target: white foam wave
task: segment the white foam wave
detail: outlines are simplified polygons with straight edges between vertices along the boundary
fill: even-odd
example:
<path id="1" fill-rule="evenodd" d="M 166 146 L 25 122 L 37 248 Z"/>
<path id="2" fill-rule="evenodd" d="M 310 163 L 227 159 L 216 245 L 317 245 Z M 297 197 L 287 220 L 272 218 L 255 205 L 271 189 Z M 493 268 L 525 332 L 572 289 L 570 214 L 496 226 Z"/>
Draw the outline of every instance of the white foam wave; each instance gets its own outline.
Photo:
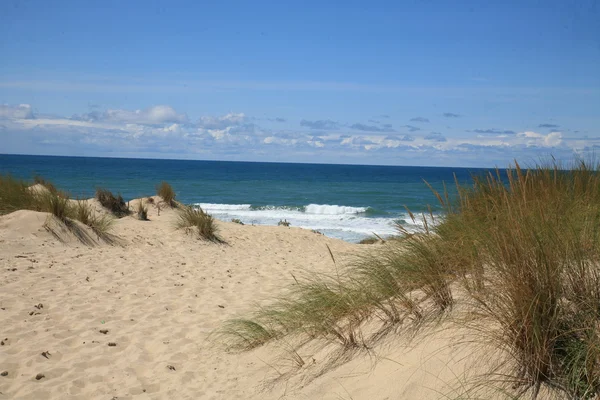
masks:
<path id="1" fill-rule="evenodd" d="M 363 213 L 367 211 L 368 207 L 356 207 L 333 205 L 328 205 L 310 204 L 304 208 L 307 214 L 328 215 L 354 214 Z"/>
<path id="2" fill-rule="evenodd" d="M 291 223 L 291 226 L 320 231 L 328 236 L 352 242 L 356 242 L 375 233 L 381 236 L 387 236 L 397 234 L 394 221 L 398 219 L 410 220 L 408 215 L 402 214 L 391 216 L 386 218 L 380 217 L 368 217 L 360 215 L 368 209 L 364 207 L 351 207 L 332 205 L 319 205 L 313 204 L 306 206 L 304 210 L 292 207 L 276 206 L 261 207 L 256 209 L 247 204 L 224 204 L 198 203 L 204 210 L 220 220 L 229 221 L 235 218 L 247 224 L 264 225 L 277 225 L 280 220 L 286 220 Z M 407 222 L 406 226 L 409 231 L 417 231 L 420 227 Z"/>
<path id="3" fill-rule="evenodd" d="M 200 206 L 203 210 L 207 212 L 220 211 L 225 211 L 246 210 L 251 210 L 251 204 L 227 204 L 205 203 L 196 203 L 195 206 Z"/>

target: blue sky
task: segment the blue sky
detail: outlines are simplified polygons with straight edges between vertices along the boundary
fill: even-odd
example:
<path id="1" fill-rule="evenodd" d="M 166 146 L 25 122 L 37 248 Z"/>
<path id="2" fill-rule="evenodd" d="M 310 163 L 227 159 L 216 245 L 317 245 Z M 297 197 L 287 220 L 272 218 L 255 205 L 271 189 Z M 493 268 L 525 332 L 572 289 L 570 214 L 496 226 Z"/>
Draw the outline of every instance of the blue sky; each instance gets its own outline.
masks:
<path id="1" fill-rule="evenodd" d="M 15 1 L 0 2 L 0 153 L 374 164 L 465 166 L 504 166 L 515 158 L 527 162 L 550 156 L 567 160 L 596 153 L 600 140 L 600 4 L 595 1 L 336 1 L 228 1 L 166 2 L 144 1 Z"/>

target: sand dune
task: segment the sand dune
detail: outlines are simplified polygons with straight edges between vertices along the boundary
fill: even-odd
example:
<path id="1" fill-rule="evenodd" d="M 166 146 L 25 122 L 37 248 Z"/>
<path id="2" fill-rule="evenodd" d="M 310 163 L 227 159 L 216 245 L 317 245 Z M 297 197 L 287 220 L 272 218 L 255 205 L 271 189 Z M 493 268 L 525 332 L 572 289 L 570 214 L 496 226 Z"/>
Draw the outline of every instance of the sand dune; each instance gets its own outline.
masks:
<path id="1" fill-rule="evenodd" d="M 299 371 L 293 373 L 293 362 L 281 356 L 281 343 L 240 354 L 225 353 L 209 336 L 226 319 L 241 315 L 283 293 L 294 277 L 313 272 L 332 272 L 334 267 L 326 245 L 342 260 L 366 248 L 297 228 L 254 226 L 218 222 L 225 245 L 203 242 L 174 228 L 176 215 L 173 210 L 149 205 L 149 222 L 126 217 L 116 221 L 112 232 L 122 240 L 113 246 L 100 242 L 90 247 L 76 240 L 61 241 L 44 226 L 48 214 L 29 211 L 19 211 L 0 218 L 0 370 L 0 399 L 351 399 L 439 399 L 460 374 L 470 349 L 450 347 L 457 336 L 442 332 L 410 345 L 405 339 L 393 337 L 374 350 L 378 357 L 362 354 L 316 378 L 327 361 L 331 348 L 316 349 L 306 346 L 300 353 L 308 363 Z"/>

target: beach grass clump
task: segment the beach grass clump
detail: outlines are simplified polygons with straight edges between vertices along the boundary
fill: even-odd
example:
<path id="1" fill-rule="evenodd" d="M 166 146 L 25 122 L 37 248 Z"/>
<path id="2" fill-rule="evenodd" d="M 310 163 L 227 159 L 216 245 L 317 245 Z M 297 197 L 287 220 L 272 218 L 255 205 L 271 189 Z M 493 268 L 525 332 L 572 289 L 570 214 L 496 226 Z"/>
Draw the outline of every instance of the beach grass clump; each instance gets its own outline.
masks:
<path id="1" fill-rule="evenodd" d="M 39 211 L 48 212 L 54 215 L 59 221 L 66 222 L 70 219 L 74 219 L 77 215 L 75 208 L 71 204 L 69 198 L 63 194 L 59 194 L 58 191 L 46 191 L 48 192 L 37 193 L 33 195 L 37 204 L 37 208 Z"/>
<path id="2" fill-rule="evenodd" d="M 449 208 L 447 220 L 437 229 L 457 244 L 455 254 L 460 254 L 462 282 L 468 291 L 479 320 L 471 324 L 481 341 L 497 348 L 506 349 L 507 362 L 511 367 L 513 384 L 523 392 L 530 392 L 532 397 L 537 397 L 542 386 L 562 393 L 569 398 L 591 398 L 600 394 L 600 329 L 600 299 L 598 295 L 600 287 L 600 176 L 597 169 L 581 162 L 567 170 L 555 164 L 523 170 L 518 164 L 503 177 L 498 171 L 474 180 L 472 187 L 459 189 L 459 203 L 454 210 Z M 489 322 L 485 328 L 481 327 L 482 317 Z"/>
<path id="3" fill-rule="evenodd" d="M 18 210 L 25 209 L 37 210 L 36 200 L 28 186 L 25 182 L 14 178 L 9 175 L 0 175 L 0 215 L 7 214 Z"/>
<path id="4" fill-rule="evenodd" d="M 364 238 L 359 241 L 358 244 L 374 244 L 380 242 L 380 241 L 377 237 L 373 236 L 369 236 L 369 237 Z"/>
<path id="5" fill-rule="evenodd" d="M 376 319 L 381 322 L 381 332 L 389 332 L 388 327 L 411 321 L 420 327 L 428 315 L 447 315 L 454 310 L 455 297 L 452 287 L 461 287 L 461 315 L 456 320 L 471 333 L 473 340 L 500 354 L 495 363 L 499 370 L 492 369 L 478 384 L 502 385 L 517 398 L 538 398 L 543 389 L 559 398 L 591 399 L 600 396 L 600 174 L 598 168 L 581 162 L 567 169 L 552 163 L 524 170 L 517 164 L 504 174 L 497 170 L 485 176 L 474 176 L 471 185 L 457 185 L 458 197 L 450 200 L 447 193 L 435 193 L 445 214 L 436 220 L 433 213 L 423 219 L 424 231 L 416 234 L 400 230 L 403 239 L 390 241 L 358 257 L 334 277 L 316 276 L 303 283 L 296 281 L 289 295 L 258 311 L 248 318 L 235 320 L 227 325 L 226 336 L 239 348 L 251 348 L 289 335 L 300 334 L 310 338 L 322 338 L 340 343 L 345 347 L 358 346 L 366 340 L 360 328 L 365 321 Z M 377 333 L 371 337 L 371 342 L 382 336 Z"/>
<path id="6" fill-rule="evenodd" d="M 284 220 L 280 220 L 278 223 L 278 227 L 279 226 L 289 227 L 291 224 L 290 222 L 285 219 Z"/>
<path id="7" fill-rule="evenodd" d="M 42 186 L 52 193 L 57 194 L 58 190 L 53 183 L 47 180 L 41 176 L 39 175 L 35 175 L 34 178 L 34 183 Z"/>
<path id="8" fill-rule="evenodd" d="M 190 232 L 196 232 L 201 239 L 214 242 L 222 243 L 223 241 L 218 234 L 218 228 L 213 217 L 205 212 L 200 208 L 185 206 L 180 209 L 176 226 L 179 229 L 184 229 Z"/>
<path id="9" fill-rule="evenodd" d="M 74 218 L 92 229 L 98 236 L 103 237 L 107 235 L 111 229 L 114 223 L 114 219 L 108 215 L 97 215 L 94 211 L 92 205 L 87 202 L 88 201 L 78 199 L 75 204 L 74 209 Z"/>
<path id="10" fill-rule="evenodd" d="M 175 201 L 176 194 L 174 190 L 170 184 L 166 181 L 162 181 L 159 185 L 158 184 L 156 190 L 157 195 L 161 197 L 165 203 L 172 207 L 175 207 L 177 203 Z"/>
<path id="11" fill-rule="evenodd" d="M 232 222 L 240 225 L 244 225 L 244 224 L 241 220 L 236 218 L 232 218 L 231 221 Z"/>
<path id="12" fill-rule="evenodd" d="M 103 207 L 110 211 L 113 215 L 119 218 L 129 215 L 130 213 L 129 207 L 127 205 L 120 194 L 118 196 L 114 196 L 113 193 L 106 189 L 98 188 L 96 191 L 96 198 L 100 203 Z"/>
<path id="13" fill-rule="evenodd" d="M 138 219 L 143 221 L 147 221 L 148 209 L 144 204 L 144 203 L 143 199 L 140 199 L 137 205 L 137 206 L 136 210 Z"/>

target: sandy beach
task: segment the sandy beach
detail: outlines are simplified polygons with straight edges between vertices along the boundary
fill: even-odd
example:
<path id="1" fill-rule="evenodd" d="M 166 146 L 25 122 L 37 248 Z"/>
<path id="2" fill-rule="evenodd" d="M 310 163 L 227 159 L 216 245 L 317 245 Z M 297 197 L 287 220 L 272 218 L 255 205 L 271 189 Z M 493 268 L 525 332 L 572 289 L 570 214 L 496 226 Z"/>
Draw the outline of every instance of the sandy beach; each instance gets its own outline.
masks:
<path id="1" fill-rule="evenodd" d="M 357 354 L 336 368 L 324 368 L 330 359 L 331 347 L 305 346 L 299 353 L 307 363 L 299 369 L 282 350 L 285 344 L 275 343 L 244 353 L 229 353 L 210 335 L 227 319 L 241 316 L 281 295 L 294 278 L 316 272 L 333 272 L 335 267 L 328 251 L 328 245 L 339 263 L 367 247 L 333 239 L 299 228 L 252 226 L 219 222 L 220 233 L 227 245 L 202 241 L 175 228 L 176 211 L 149 205 L 149 221 L 141 221 L 132 216 L 117 220 L 112 231 L 116 241 L 111 245 L 101 242 L 85 245 L 71 235 L 51 232 L 43 227 L 49 214 L 23 210 L 0 217 L 0 373 L 0 399 L 223 399 L 251 398 L 262 399 L 345 399 L 438 398 L 454 384 L 465 349 L 458 351 L 450 346 L 454 338 L 446 332 L 409 345 L 405 338 L 393 336 L 369 354 Z"/>

